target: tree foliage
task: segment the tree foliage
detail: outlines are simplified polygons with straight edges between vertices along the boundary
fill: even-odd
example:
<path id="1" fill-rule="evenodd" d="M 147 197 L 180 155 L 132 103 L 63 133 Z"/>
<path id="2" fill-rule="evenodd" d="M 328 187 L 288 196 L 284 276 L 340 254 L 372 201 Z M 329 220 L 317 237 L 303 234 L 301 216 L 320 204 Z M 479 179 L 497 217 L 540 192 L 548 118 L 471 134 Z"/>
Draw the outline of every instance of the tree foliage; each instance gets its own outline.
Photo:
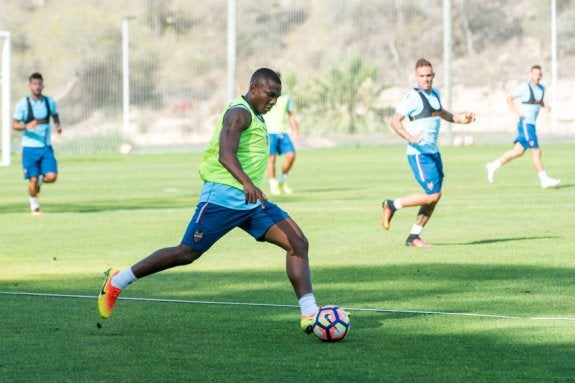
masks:
<path id="1" fill-rule="evenodd" d="M 385 87 L 376 87 L 375 82 L 378 76 L 378 68 L 374 66 L 366 66 L 358 56 L 342 62 L 340 65 L 328 68 L 310 83 L 302 98 L 302 111 L 308 118 L 307 124 L 312 126 L 316 129 L 325 129 L 330 132 L 353 133 L 360 131 L 368 131 L 374 128 L 371 124 L 375 115 L 381 113 L 383 108 L 378 102 L 378 96 Z"/>
<path id="2" fill-rule="evenodd" d="M 13 37 L 13 94 L 20 96 L 27 91 L 26 82 L 31 71 L 44 73 L 49 93 L 60 97 L 68 123 L 80 121 L 95 111 L 118 112 L 121 108 L 121 21 L 130 15 L 130 67 L 132 104 L 144 108 L 169 108 L 171 104 L 184 100 L 218 106 L 226 102 L 227 0 L 124 0 L 57 0 L 0 0 L 0 30 L 10 30 Z M 237 89 L 243 92 L 251 71 L 261 66 L 268 66 L 293 75 L 296 102 L 302 102 L 301 110 L 310 125 L 327 126 L 341 132 L 372 131 L 378 127 L 371 120 L 385 110 L 378 96 L 384 87 L 390 85 L 408 86 L 407 74 L 416 58 L 425 57 L 440 64 L 443 48 L 442 0 L 262 0 L 258 2 L 237 1 Z M 481 71 L 506 55 L 514 59 L 514 69 L 549 53 L 549 2 L 541 0 L 452 0 L 453 57 L 457 66 L 466 70 L 471 62 L 476 69 L 473 74 L 462 73 L 458 81 L 480 81 L 493 73 Z M 560 58 L 574 55 L 575 0 L 557 0 Z M 489 77 L 490 81 L 503 82 L 508 73 L 500 70 L 500 78 Z M 533 41 L 540 45 L 533 50 Z"/>

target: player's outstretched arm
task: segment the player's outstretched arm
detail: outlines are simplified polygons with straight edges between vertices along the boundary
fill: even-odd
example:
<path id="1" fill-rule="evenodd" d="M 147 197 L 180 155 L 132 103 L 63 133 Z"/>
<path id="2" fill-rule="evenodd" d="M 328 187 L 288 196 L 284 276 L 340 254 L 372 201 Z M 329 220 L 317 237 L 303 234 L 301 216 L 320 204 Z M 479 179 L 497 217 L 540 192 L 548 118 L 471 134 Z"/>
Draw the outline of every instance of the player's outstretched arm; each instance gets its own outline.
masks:
<path id="1" fill-rule="evenodd" d="M 475 121 L 476 117 L 475 113 L 470 112 L 452 113 L 444 109 L 443 108 L 441 116 L 444 120 L 451 122 L 463 124 L 468 124 Z"/>

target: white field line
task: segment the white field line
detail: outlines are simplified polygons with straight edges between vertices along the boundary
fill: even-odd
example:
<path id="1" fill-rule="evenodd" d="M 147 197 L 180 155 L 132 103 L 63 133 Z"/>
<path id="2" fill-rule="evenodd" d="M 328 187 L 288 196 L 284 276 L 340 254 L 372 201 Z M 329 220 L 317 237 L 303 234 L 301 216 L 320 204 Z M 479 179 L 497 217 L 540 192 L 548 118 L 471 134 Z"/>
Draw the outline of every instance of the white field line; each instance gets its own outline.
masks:
<path id="1" fill-rule="evenodd" d="M 492 318 L 515 319 L 524 319 L 548 321 L 575 321 L 575 317 L 522 317 L 509 315 L 491 314 L 452 312 L 416 310 L 387 309 L 342 307 L 344 310 L 351 311 L 376 312 L 417 314 L 441 315 Z M 148 302 L 182 303 L 193 304 L 226 305 L 238 306 L 267 307 L 300 308 L 296 305 L 282 304 L 238 302 L 210 301 L 175 299 L 147 298 L 118 297 L 119 300 L 141 301 Z M 22 292 L 12 292 L 0 291 L 0 294 L 6 295 L 27 296 L 66 298 L 74 298 L 97 299 L 97 296 L 83 295 L 42 293 Z"/>

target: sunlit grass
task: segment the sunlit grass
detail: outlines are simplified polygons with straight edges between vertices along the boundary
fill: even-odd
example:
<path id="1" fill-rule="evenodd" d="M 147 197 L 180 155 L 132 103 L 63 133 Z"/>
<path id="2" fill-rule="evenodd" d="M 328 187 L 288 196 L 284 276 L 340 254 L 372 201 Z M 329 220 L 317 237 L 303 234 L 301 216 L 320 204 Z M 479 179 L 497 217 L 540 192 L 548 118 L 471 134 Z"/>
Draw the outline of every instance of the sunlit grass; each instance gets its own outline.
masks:
<path id="1" fill-rule="evenodd" d="M 0 292 L 81 295 L 88 298 L 65 298 L 0 294 L 0 339 L 0 381 L 85 382 L 111 381 L 251 381 L 284 382 L 326 380 L 379 381 L 569 381 L 575 374 L 573 363 L 575 344 L 574 321 L 531 318 L 575 318 L 575 286 L 572 245 L 575 169 L 566 164 L 574 145 L 546 145 L 545 163 L 550 173 L 564 181 L 556 190 L 541 190 L 528 158 L 522 158 L 501 169 L 493 186 L 485 182 L 484 165 L 507 147 L 444 148 L 446 178 L 443 197 L 422 236 L 436 246 L 427 251 L 403 246 L 417 209 L 399 210 L 388 233 L 383 231 L 379 222 L 381 201 L 419 190 L 405 162 L 404 147 L 341 148 L 300 152 L 289 182 L 296 194 L 274 198 L 297 221 L 309 239 L 314 287 L 319 303 L 364 309 L 400 311 L 352 311 L 352 331 L 340 344 L 326 345 L 298 330 L 299 311 L 296 307 L 220 305 L 121 300 L 109 321 L 98 319 L 95 300 L 105 268 L 129 266 L 158 248 L 178 244 L 195 207 L 200 186 L 197 170 L 201 154 L 59 156 L 61 175 L 57 184 L 43 187 L 41 200 L 45 217 L 30 217 L 19 165 L 0 169 Z M 218 243 L 193 265 L 170 270 L 134 283 L 124 292 L 123 297 L 291 305 L 298 304 L 285 274 L 282 250 L 256 241 L 238 229 Z M 478 317 L 400 312 L 410 310 L 483 315 Z"/>

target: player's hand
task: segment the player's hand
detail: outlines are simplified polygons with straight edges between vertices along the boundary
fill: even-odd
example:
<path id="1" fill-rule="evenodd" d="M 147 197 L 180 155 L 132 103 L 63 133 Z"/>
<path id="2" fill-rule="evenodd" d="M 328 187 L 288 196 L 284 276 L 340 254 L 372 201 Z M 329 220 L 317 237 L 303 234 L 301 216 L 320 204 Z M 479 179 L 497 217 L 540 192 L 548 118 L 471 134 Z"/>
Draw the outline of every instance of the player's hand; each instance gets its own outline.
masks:
<path id="1" fill-rule="evenodd" d="M 408 142 L 414 144 L 418 144 L 422 142 L 423 140 L 422 132 L 420 132 L 415 135 L 410 135 L 409 139 L 408 137 Z"/>
<path id="2" fill-rule="evenodd" d="M 467 124 L 476 121 L 476 117 L 475 113 L 468 112 L 464 112 L 463 114 L 462 123 Z"/>
<path id="3" fill-rule="evenodd" d="M 25 129 L 31 131 L 35 129 L 37 125 L 37 120 L 33 120 L 27 123 L 25 123 Z"/>
<path id="4" fill-rule="evenodd" d="M 299 133 L 298 135 L 297 133 L 292 135 L 293 140 L 296 147 L 299 146 L 300 142 L 300 138 Z"/>
<path id="5" fill-rule="evenodd" d="M 243 189 L 245 196 L 245 203 L 255 203 L 259 200 L 261 205 L 264 206 L 264 202 L 268 199 L 264 192 L 251 183 L 244 185 Z"/>
<path id="6" fill-rule="evenodd" d="M 520 120 L 524 120 L 525 118 L 526 117 L 522 114 L 519 114 L 518 117 Z"/>
<path id="7" fill-rule="evenodd" d="M 57 124 L 56 126 L 55 124 L 56 130 L 56 131 L 59 135 L 60 134 L 62 133 L 62 129 L 61 125 Z"/>

